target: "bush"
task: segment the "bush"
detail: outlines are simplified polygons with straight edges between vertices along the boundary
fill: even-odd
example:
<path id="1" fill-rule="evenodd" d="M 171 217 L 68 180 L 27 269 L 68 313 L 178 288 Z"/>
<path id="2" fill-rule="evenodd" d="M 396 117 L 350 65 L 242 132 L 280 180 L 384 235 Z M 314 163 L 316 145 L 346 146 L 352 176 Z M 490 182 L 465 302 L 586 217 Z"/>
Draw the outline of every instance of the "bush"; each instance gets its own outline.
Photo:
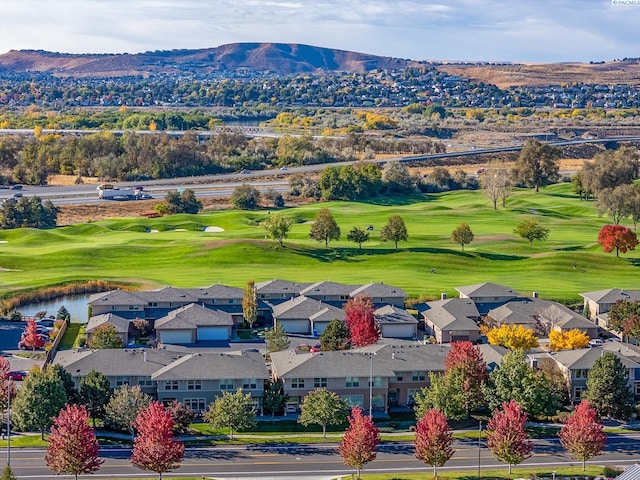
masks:
<path id="1" fill-rule="evenodd" d="M 603 469 L 603 476 L 607 478 L 614 478 L 618 476 L 623 473 L 623 470 L 619 469 L 618 468 L 606 465 Z"/>

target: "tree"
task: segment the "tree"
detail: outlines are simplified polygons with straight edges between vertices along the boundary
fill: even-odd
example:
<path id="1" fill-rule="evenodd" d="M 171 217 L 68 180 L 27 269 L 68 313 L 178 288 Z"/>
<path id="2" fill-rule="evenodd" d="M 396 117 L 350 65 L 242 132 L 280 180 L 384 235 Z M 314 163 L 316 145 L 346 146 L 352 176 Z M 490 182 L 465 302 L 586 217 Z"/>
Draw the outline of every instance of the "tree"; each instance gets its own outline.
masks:
<path id="1" fill-rule="evenodd" d="M 636 190 L 633 185 L 625 184 L 612 188 L 606 188 L 599 191 L 597 199 L 597 210 L 599 215 L 606 213 L 610 216 L 614 224 L 618 225 L 623 218 L 629 216 L 631 212 L 631 206 L 628 200 L 633 198 Z"/>
<path id="2" fill-rule="evenodd" d="M 283 411 L 289 398 L 284 392 L 283 383 L 280 381 L 269 381 L 267 383 L 262 396 L 262 404 L 265 410 L 269 412 L 274 416 L 278 412 Z"/>
<path id="3" fill-rule="evenodd" d="M 384 185 L 384 187 L 388 194 L 394 194 L 411 192 L 415 190 L 414 182 L 406 165 L 396 161 L 392 161 L 386 163 L 383 169 L 381 178 Z"/>
<path id="4" fill-rule="evenodd" d="M 514 232 L 522 238 L 528 240 L 531 246 L 534 240 L 544 241 L 548 238 L 549 234 L 549 229 L 543 226 L 535 220 L 522 220 L 515 228 Z"/>
<path id="5" fill-rule="evenodd" d="M 75 387 L 75 383 L 73 379 L 67 370 L 60 364 L 54 364 L 48 367 L 48 368 L 53 370 L 53 374 L 60 380 L 62 384 L 66 394 L 66 404 L 73 404 L 78 403 L 78 392 Z"/>
<path id="6" fill-rule="evenodd" d="M 452 242 L 461 245 L 462 250 L 464 251 L 464 246 L 469 244 L 474 240 L 474 235 L 469 226 L 466 222 L 463 222 L 454 229 L 451 234 L 451 238 Z"/>
<path id="7" fill-rule="evenodd" d="M 625 418 L 629 416 L 630 405 L 633 397 L 628 384 L 628 375 L 626 367 L 614 352 L 604 352 L 595 362 L 589 373 L 583 398 L 589 402 L 598 412 L 600 416 L 607 416 L 615 418 Z"/>
<path id="8" fill-rule="evenodd" d="M 287 237 L 293 222 L 290 218 L 275 214 L 269 216 L 262 224 L 270 238 L 278 241 L 281 247 L 283 245 L 283 240 Z"/>
<path id="9" fill-rule="evenodd" d="M 559 394 L 552 386 L 550 379 L 541 371 L 537 371 L 529 364 L 525 355 L 521 350 L 516 350 L 506 354 L 499 366 L 494 369 L 489 376 L 489 381 L 485 389 L 485 396 L 491 409 L 496 409 L 504 402 L 514 400 L 526 410 L 530 415 L 553 415 L 560 405 Z"/>
<path id="10" fill-rule="evenodd" d="M 252 405 L 252 399 L 250 394 L 243 394 L 242 388 L 238 388 L 236 392 L 232 393 L 225 391 L 222 396 L 217 398 L 214 402 L 210 404 L 209 410 L 204 415 L 206 420 L 215 428 L 229 428 L 230 432 L 230 438 L 233 439 L 234 430 L 242 430 L 252 427 L 255 423 L 256 412 Z"/>
<path id="11" fill-rule="evenodd" d="M 535 335 L 534 331 L 521 325 L 510 325 L 504 324 L 499 327 L 489 330 L 487 337 L 489 343 L 493 345 L 501 345 L 512 350 L 528 350 L 538 346 L 538 339 Z"/>
<path id="12" fill-rule="evenodd" d="M 591 407 L 588 401 L 583 399 L 567 419 L 560 431 L 559 436 L 561 440 L 561 444 L 577 459 L 582 461 L 582 468 L 584 472 L 586 468 L 586 460 L 599 455 L 604 448 L 607 435 L 603 433 L 603 425 L 597 419 L 597 413 L 595 409 Z"/>
<path id="13" fill-rule="evenodd" d="M 497 208 L 497 202 L 500 198 L 502 201 L 502 206 L 504 207 L 506 203 L 506 199 L 511 195 L 512 183 L 508 169 L 503 167 L 498 164 L 489 165 L 480 176 L 480 186 L 484 189 L 485 195 L 491 200 L 495 211 Z"/>
<path id="14" fill-rule="evenodd" d="M 395 245 L 395 249 L 397 249 L 399 241 L 408 241 L 408 236 L 407 229 L 403 219 L 398 215 L 393 215 L 389 217 L 387 224 L 383 226 L 380 232 L 380 240 L 384 242 L 389 241 L 393 241 Z"/>
<path id="15" fill-rule="evenodd" d="M 44 340 L 41 335 L 37 331 L 37 326 L 35 320 L 27 320 L 25 330 L 24 336 L 22 340 L 26 348 L 30 348 L 34 350 L 41 348 L 44 344 Z"/>
<path id="16" fill-rule="evenodd" d="M 340 233 L 340 228 L 337 224 L 330 211 L 326 208 L 322 208 L 317 214 L 310 231 L 310 238 L 311 238 L 317 241 L 324 241 L 327 248 L 330 240 L 339 240 L 341 232 Z"/>
<path id="17" fill-rule="evenodd" d="M 608 313 L 608 326 L 614 330 L 623 333 L 628 336 L 638 339 L 640 339 L 640 302 L 633 302 L 625 300 L 618 300 L 610 309 Z"/>
<path id="18" fill-rule="evenodd" d="M 138 468 L 155 472 L 159 474 L 159 479 L 162 479 L 162 474 L 180 466 L 184 453 L 184 444 L 173 436 L 173 429 L 174 423 L 170 413 L 166 411 L 160 402 L 152 402 L 149 406 L 141 410 L 133 424 L 137 432 L 132 451 L 131 463 Z"/>
<path id="19" fill-rule="evenodd" d="M 443 375 L 432 372 L 429 372 L 429 386 L 423 388 L 414 395 L 415 404 L 414 409 L 417 418 L 420 419 L 431 409 L 436 409 L 442 412 L 448 419 L 459 420 L 466 418 L 467 411 L 463 394 L 463 383 L 459 371 L 449 375 Z"/>
<path id="20" fill-rule="evenodd" d="M 44 440 L 44 431 L 52 425 L 52 418 L 59 414 L 66 401 L 66 395 L 61 381 L 50 368 L 46 370 L 32 370 L 23 382 L 12 405 L 13 420 L 18 427 L 23 430 L 31 430 L 36 429 L 40 430 L 42 440 Z"/>
<path id="21" fill-rule="evenodd" d="M 363 415 L 361 407 L 354 407 L 349 418 L 349 425 L 337 450 L 343 458 L 345 465 L 357 469 L 357 478 L 360 479 L 361 471 L 366 464 L 376 459 L 376 447 L 380 442 L 380 434 L 372 419 Z"/>
<path id="22" fill-rule="evenodd" d="M 174 399 L 165 407 L 167 412 L 169 412 L 174 423 L 173 427 L 173 431 L 175 434 L 188 433 L 190 425 L 196 418 L 196 414 L 190 406 L 186 405 L 179 401 Z"/>
<path id="23" fill-rule="evenodd" d="M 92 369 L 86 376 L 81 379 L 79 389 L 79 395 L 81 403 L 86 407 L 91 416 L 93 424 L 93 428 L 96 428 L 96 418 L 104 419 L 105 408 L 111 397 L 111 390 L 108 378 L 102 373 Z"/>
<path id="24" fill-rule="evenodd" d="M 118 333 L 117 329 L 112 323 L 104 323 L 96 327 L 91 338 L 88 342 L 89 347 L 93 349 L 115 349 L 122 348 L 123 343 L 121 338 Z"/>
<path id="25" fill-rule="evenodd" d="M 267 353 L 276 352 L 285 350 L 290 346 L 290 341 L 284 328 L 281 322 L 275 321 L 275 326 L 268 330 L 265 336 L 265 340 L 267 345 Z"/>
<path id="26" fill-rule="evenodd" d="M 552 329 L 549 334 L 550 346 L 553 351 L 564 350 L 570 350 L 583 348 L 589 344 L 590 337 L 585 333 L 577 329 L 573 329 L 565 332 L 560 330 Z"/>
<path id="27" fill-rule="evenodd" d="M 508 464 L 510 475 L 512 470 L 512 465 L 517 465 L 530 456 L 534 446 L 525 431 L 525 426 L 527 419 L 527 414 L 521 408 L 516 401 L 512 400 L 502 404 L 502 410 L 496 410 L 489 422 L 487 428 L 487 445 L 496 458 Z"/>
<path id="28" fill-rule="evenodd" d="M 468 416 L 472 410 L 480 406 L 484 403 L 484 395 L 483 390 L 488 380 L 487 366 L 484 360 L 480 349 L 469 341 L 457 341 L 451 343 L 451 347 L 445 358 L 445 374 L 449 376 L 453 379 L 456 373 L 461 383 L 463 397 L 466 410 Z M 454 384 L 458 382 L 453 381 Z"/>
<path id="29" fill-rule="evenodd" d="M 49 468 L 56 474 L 73 474 L 77 480 L 79 474 L 85 474 L 97 472 L 104 460 L 99 459 L 99 446 L 94 430 L 87 423 L 89 415 L 84 406 L 74 405 L 67 405 L 58 415 L 52 419 L 53 423 L 48 441 L 48 445 L 45 460 Z"/>
<path id="30" fill-rule="evenodd" d="M 417 423 L 415 433 L 414 445 L 416 458 L 433 467 L 434 478 L 437 478 L 437 467 L 442 467 L 452 456 L 454 452 L 451 446 L 453 440 L 452 433 L 447 422 L 445 415 L 440 411 L 436 409 L 430 409 L 425 414 Z"/>
<path id="31" fill-rule="evenodd" d="M 347 235 L 347 240 L 356 243 L 361 250 L 362 247 L 362 243 L 369 241 L 369 232 L 363 229 L 354 226 L 351 230 Z"/>
<path id="32" fill-rule="evenodd" d="M 71 316 L 69 312 L 63 304 L 58 310 L 56 316 L 56 320 L 70 321 L 71 317 Z"/>
<path id="33" fill-rule="evenodd" d="M 345 314 L 345 324 L 350 333 L 350 341 L 353 346 L 360 347 L 366 346 L 377 342 L 380 337 L 380 329 L 375 319 L 373 305 L 370 297 L 366 295 L 359 295 L 354 298 L 350 298 L 344 306 Z"/>
<path id="34" fill-rule="evenodd" d="M 172 214 L 186 213 L 191 214 L 197 214 L 203 207 L 201 202 L 197 198 L 194 191 L 191 189 L 186 189 L 182 192 L 173 190 L 168 192 L 165 198 L 165 202 L 167 213 Z"/>
<path id="35" fill-rule="evenodd" d="M 14 400 L 16 394 L 16 390 L 15 383 L 8 379 L 8 373 L 11 367 L 8 361 L 4 357 L 0 357 L 0 411 L 4 411 L 7 407 L 9 402 L 9 399 Z"/>
<path id="36" fill-rule="evenodd" d="M 133 423 L 141 410 L 149 406 L 151 402 L 151 397 L 140 390 L 142 389 L 137 385 L 134 386 L 125 385 L 115 390 L 109 402 L 105 408 L 105 424 L 110 427 L 121 431 L 128 432 L 133 436 L 134 434 Z"/>
<path id="37" fill-rule="evenodd" d="M 543 144 L 536 140 L 527 140 L 523 147 L 518 160 L 515 165 L 513 172 L 515 180 L 530 187 L 535 187 L 535 191 L 538 192 L 540 187 L 544 187 L 558 180 L 559 165 L 558 160 L 561 155 L 560 148 Z"/>
<path id="38" fill-rule="evenodd" d="M 341 425 L 346 421 L 348 414 L 348 403 L 335 393 L 323 387 L 311 391 L 305 396 L 301 405 L 301 412 L 297 421 L 305 426 L 313 424 L 322 425 L 323 438 L 326 438 L 326 427 L 329 425 Z"/>
<path id="39" fill-rule="evenodd" d="M 242 301 L 242 306 L 244 321 L 250 327 L 257 321 L 257 308 L 258 306 L 256 285 L 254 280 L 249 280 L 245 286 L 244 289 Z"/>
<path id="40" fill-rule="evenodd" d="M 10 465 L 7 465 L 4 469 L 1 476 L 0 475 L 0 480 L 17 480 L 17 478 L 13 472 L 12 471 Z"/>
<path id="41" fill-rule="evenodd" d="M 243 183 L 235 187 L 231 195 L 230 200 L 234 208 L 244 210 L 254 210 L 259 206 L 260 200 L 260 192 L 254 187 L 248 183 Z"/>
<path id="42" fill-rule="evenodd" d="M 328 351 L 347 350 L 350 346 L 349 342 L 350 334 L 348 329 L 344 321 L 337 319 L 333 319 L 323 331 L 319 339 L 322 351 Z"/>
<path id="43" fill-rule="evenodd" d="M 610 253 L 614 248 L 616 252 L 616 256 L 619 256 L 619 252 L 625 253 L 629 250 L 635 250 L 635 247 L 639 244 L 636 234 L 627 227 L 624 227 L 620 225 L 604 225 L 598 235 L 598 242 L 606 253 Z"/>

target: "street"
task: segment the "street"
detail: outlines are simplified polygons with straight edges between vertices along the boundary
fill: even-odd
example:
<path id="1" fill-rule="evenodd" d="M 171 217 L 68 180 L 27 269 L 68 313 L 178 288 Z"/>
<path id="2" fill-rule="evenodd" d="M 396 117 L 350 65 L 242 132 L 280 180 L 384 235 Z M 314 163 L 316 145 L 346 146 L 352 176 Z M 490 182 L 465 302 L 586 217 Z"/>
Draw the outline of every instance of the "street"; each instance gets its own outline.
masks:
<path id="1" fill-rule="evenodd" d="M 263 475 L 301 478 L 305 476 L 349 474 L 354 471 L 345 467 L 334 445 L 302 445 L 280 446 L 256 445 L 252 446 L 223 446 L 187 448 L 182 466 L 164 477 L 218 477 L 233 476 L 256 479 Z M 364 468 L 366 473 L 431 472 L 432 468 L 414 458 L 412 444 L 382 444 L 378 449 L 378 458 Z M 607 442 L 606 452 L 586 463 L 595 465 L 611 464 L 621 466 L 628 466 L 640 460 L 640 434 L 627 435 L 610 435 Z M 18 478 L 56 479 L 61 477 L 51 474 L 44 461 L 44 449 L 13 449 L 11 451 L 11 467 Z M 546 472 L 558 467 L 582 464 L 567 456 L 557 439 L 535 440 L 534 454 L 521 465 L 538 466 Z M 103 448 L 101 453 L 105 461 L 100 470 L 93 477 L 113 478 L 122 477 L 153 477 L 129 464 L 130 450 L 125 448 Z M 476 472 L 478 467 L 478 442 L 473 440 L 455 442 L 455 455 L 441 470 L 468 470 Z M 498 469 L 506 471 L 507 467 L 495 459 L 483 442 L 480 452 L 481 470 Z M 6 456 L 6 448 L 2 451 Z"/>

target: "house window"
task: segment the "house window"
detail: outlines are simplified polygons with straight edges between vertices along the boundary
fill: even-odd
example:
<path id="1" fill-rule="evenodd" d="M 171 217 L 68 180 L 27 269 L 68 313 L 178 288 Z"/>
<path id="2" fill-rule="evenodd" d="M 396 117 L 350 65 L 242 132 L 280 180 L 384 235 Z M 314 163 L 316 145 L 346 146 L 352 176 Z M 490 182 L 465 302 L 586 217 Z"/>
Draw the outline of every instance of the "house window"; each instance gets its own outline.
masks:
<path id="1" fill-rule="evenodd" d="M 346 388 L 350 388 L 359 387 L 359 378 L 357 377 L 346 377 Z"/>
<path id="2" fill-rule="evenodd" d="M 129 310 L 135 310 L 137 309 L 136 306 L 132 305 L 129 305 Z"/>
<path id="3" fill-rule="evenodd" d="M 344 395 L 340 397 L 346 401 L 347 405 L 350 407 L 360 406 L 361 407 L 364 405 L 363 400 L 363 395 Z"/>
<path id="4" fill-rule="evenodd" d="M 245 389 L 256 389 L 257 387 L 257 379 L 253 378 L 254 379 L 243 379 L 243 384 L 242 388 Z"/>
<path id="5" fill-rule="evenodd" d="M 302 378 L 295 378 L 291 380 L 291 387 L 294 388 L 304 388 L 305 386 L 305 380 Z"/>
<path id="6" fill-rule="evenodd" d="M 577 402 L 581 401 L 582 397 L 582 394 L 586 391 L 586 387 L 584 386 L 578 386 L 574 387 L 574 401 Z"/>
<path id="7" fill-rule="evenodd" d="M 589 370 L 587 369 L 577 369 L 579 370 L 575 370 L 575 377 L 576 379 L 583 378 L 585 379 L 588 378 L 588 374 Z"/>
<path id="8" fill-rule="evenodd" d="M 413 404 L 415 395 L 421 390 L 419 389 L 408 389 L 407 396 L 407 401 L 409 404 Z"/>
<path id="9" fill-rule="evenodd" d="M 249 406 L 255 410 L 258 410 L 259 408 L 259 399 L 254 397 L 253 396 L 249 402 Z"/>
<path id="10" fill-rule="evenodd" d="M 426 381 L 426 376 L 425 372 L 418 371 L 414 371 L 412 374 L 412 381 Z"/>
<path id="11" fill-rule="evenodd" d="M 233 299 L 229 299 L 228 302 L 229 304 L 233 304 L 234 302 L 234 300 Z"/>
<path id="12" fill-rule="evenodd" d="M 128 376 L 116 376 L 115 379 L 115 384 L 116 388 L 125 385 L 129 385 L 130 381 L 130 377 Z"/>
<path id="13" fill-rule="evenodd" d="M 187 383 L 187 389 L 190 390 L 202 390 L 202 381 L 200 380 L 188 380 Z"/>
<path id="14" fill-rule="evenodd" d="M 232 380 L 228 379 L 221 379 L 220 382 L 220 390 L 234 390 L 234 384 Z"/>
<path id="15" fill-rule="evenodd" d="M 183 402 L 186 407 L 190 407 L 195 413 L 200 413 L 206 410 L 206 402 L 204 398 L 185 398 Z"/>
<path id="16" fill-rule="evenodd" d="M 372 396 L 372 407 L 380 409 L 384 408 L 385 403 L 384 400 L 384 395 L 382 394 L 377 394 Z"/>
<path id="17" fill-rule="evenodd" d="M 314 378 L 314 388 L 326 388 L 327 386 L 327 378 Z"/>
<path id="18" fill-rule="evenodd" d="M 153 386 L 153 382 L 150 377 L 139 377 L 138 380 L 138 385 L 142 387 L 151 386 Z"/>
<path id="19" fill-rule="evenodd" d="M 167 391 L 174 390 L 178 390 L 179 388 L 179 383 L 177 380 L 174 380 L 170 381 L 165 381 L 164 386 L 164 390 Z"/>
<path id="20" fill-rule="evenodd" d="M 640 396 L 640 382 L 635 382 L 634 385 L 634 392 L 635 396 Z"/>
<path id="21" fill-rule="evenodd" d="M 376 387 L 381 387 L 382 385 L 382 377 L 374 377 L 373 380 L 373 386 Z M 368 382 L 369 386 L 371 386 L 371 382 Z"/>
<path id="22" fill-rule="evenodd" d="M 340 298 L 340 300 L 348 300 L 349 298 L 349 296 L 347 295 L 341 295 Z"/>
<path id="23" fill-rule="evenodd" d="M 148 305 L 150 307 L 157 307 L 157 302 L 149 302 Z"/>

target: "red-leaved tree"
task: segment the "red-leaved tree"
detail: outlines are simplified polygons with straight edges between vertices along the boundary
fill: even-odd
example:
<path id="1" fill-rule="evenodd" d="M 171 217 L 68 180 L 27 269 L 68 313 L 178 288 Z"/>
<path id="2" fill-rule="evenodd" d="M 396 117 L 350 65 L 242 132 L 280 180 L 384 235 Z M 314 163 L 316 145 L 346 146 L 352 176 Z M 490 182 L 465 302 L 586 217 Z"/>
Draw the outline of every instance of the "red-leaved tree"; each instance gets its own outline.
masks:
<path id="1" fill-rule="evenodd" d="M 600 454 L 604 448 L 606 439 L 606 435 L 603 431 L 603 425 L 598 421 L 596 409 L 590 406 L 589 401 L 583 400 L 575 409 L 573 413 L 568 417 L 559 434 L 563 446 L 577 459 L 582 461 L 583 471 L 585 471 L 586 461 L 591 458 Z"/>
<path id="2" fill-rule="evenodd" d="M 630 228 L 619 225 L 605 225 L 600 231 L 598 235 L 598 242 L 606 253 L 611 253 L 615 248 L 616 256 L 619 256 L 619 252 L 625 253 L 629 250 L 634 250 L 639 243 L 636 235 Z"/>
<path id="3" fill-rule="evenodd" d="M 174 422 L 170 413 L 158 402 L 153 402 L 147 407 L 140 411 L 133 425 L 137 432 L 133 448 L 131 463 L 138 468 L 155 472 L 159 474 L 159 479 L 162 479 L 162 474 L 180 466 L 184 453 L 184 444 L 173 435 Z"/>
<path id="4" fill-rule="evenodd" d="M 8 373 L 10 370 L 10 364 L 4 357 L 0 357 L 0 411 L 4 411 L 7 407 L 9 398 L 14 399 L 16 394 L 15 383 L 8 379 Z"/>
<path id="5" fill-rule="evenodd" d="M 487 367 L 480 349 L 469 341 L 459 341 L 451 343 L 451 347 L 445 359 L 445 375 L 451 378 L 459 378 L 464 379 L 461 386 L 464 399 L 467 416 L 470 414 L 471 410 L 479 406 L 483 403 L 484 397 L 483 388 L 488 379 Z"/>
<path id="6" fill-rule="evenodd" d="M 487 444 L 489 448 L 496 457 L 503 462 L 508 464 L 509 473 L 511 473 L 512 465 L 517 465 L 530 456 L 533 449 L 533 445 L 528 435 L 525 431 L 525 426 L 527 419 L 527 415 L 515 400 L 511 400 L 502 404 L 502 410 L 496 410 L 489 422 L 487 428 Z"/>
<path id="7" fill-rule="evenodd" d="M 27 324 L 25 329 L 25 333 L 23 338 L 23 342 L 26 347 L 34 350 L 42 347 L 45 343 L 43 339 L 37 332 L 37 323 L 33 320 L 27 320 Z"/>
<path id="8" fill-rule="evenodd" d="M 350 341 L 353 346 L 360 347 L 376 343 L 380 337 L 380 330 L 375 319 L 373 306 L 371 299 L 368 295 L 359 295 L 351 299 L 345 304 L 345 323 L 350 333 Z"/>
<path id="9" fill-rule="evenodd" d="M 380 435 L 379 430 L 368 416 L 364 416 L 360 407 L 354 407 L 349 418 L 349 425 L 338 448 L 339 453 L 343 458 L 345 465 L 352 467 L 357 469 L 357 478 L 360 479 L 360 475 L 364 465 L 376 459 L 376 447 L 380 442 Z"/>
<path id="10" fill-rule="evenodd" d="M 414 443 L 415 447 L 415 456 L 425 463 L 433 466 L 433 473 L 435 478 L 437 478 L 437 467 L 444 466 L 446 462 L 450 459 L 454 452 L 452 448 L 452 433 L 447 422 L 446 417 L 439 409 L 429 409 L 422 418 L 418 421 L 416 426 Z"/>
<path id="11" fill-rule="evenodd" d="M 45 458 L 48 467 L 56 474 L 73 474 L 77 480 L 79 474 L 93 473 L 98 471 L 104 460 L 98 458 L 99 446 L 94 429 L 88 424 L 89 414 L 84 406 L 67 404 L 57 417 L 52 418 L 53 424 L 49 438 L 47 452 Z"/>

